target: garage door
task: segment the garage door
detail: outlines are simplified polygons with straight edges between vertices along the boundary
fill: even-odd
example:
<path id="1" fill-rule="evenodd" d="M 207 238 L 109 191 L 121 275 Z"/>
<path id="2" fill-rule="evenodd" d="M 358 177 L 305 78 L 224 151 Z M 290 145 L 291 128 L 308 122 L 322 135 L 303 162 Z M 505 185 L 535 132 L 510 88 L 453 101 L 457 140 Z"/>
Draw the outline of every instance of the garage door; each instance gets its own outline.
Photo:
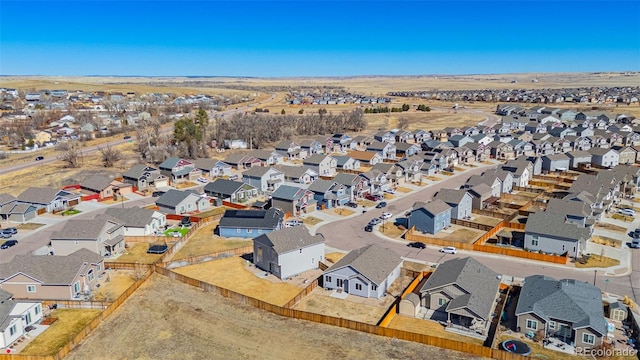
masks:
<path id="1" fill-rule="evenodd" d="M 42 208 L 38 209 L 37 213 L 38 215 L 42 215 L 42 214 L 46 213 L 46 208 Z"/>

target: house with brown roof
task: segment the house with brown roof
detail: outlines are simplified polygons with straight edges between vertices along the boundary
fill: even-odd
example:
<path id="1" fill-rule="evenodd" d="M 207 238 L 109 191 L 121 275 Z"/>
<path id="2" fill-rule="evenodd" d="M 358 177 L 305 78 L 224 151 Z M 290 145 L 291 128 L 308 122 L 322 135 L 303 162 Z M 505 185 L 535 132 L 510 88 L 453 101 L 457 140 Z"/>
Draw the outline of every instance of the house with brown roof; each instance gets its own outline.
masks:
<path id="1" fill-rule="evenodd" d="M 94 175 L 79 183 L 82 192 L 88 195 L 97 195 L 99 200 L 104 200 L 112 198 L 116 196 L 128 194 L 132 192 L 132 184 L 122 182 L 103 175 Z"/>
<path id="2" fill-rule="evenodd" d="M 94 289 L 99 277 L 104 273 L 104 261 L 103 257 L 90 250 L 82 248 L 70 254 L 63 256 L 18 255 L 9 263 L 0 264 L 0 286 L 3 290 L 13 293 L 15 298 L 28 299 L 61 300 L 82 300 Z"/>
<path id="3" fill-rule="evenodd" d="M 326 270 L 322 278 L 322 285 L 325 289 L 338 290 L 354 295 L 369 298 L 378 298 L 382 297 L 391 285 L 400 275 L 403 261 L 399 255 L 388 249 L 376 244 L 372 244 L 361 248 L 353 250 L 347 254 Z"/>
<path id="4" fill-rule="evenodd" d="M 382 163 L 383 161 L 382 155 L 380 153 L 372 151 L 351 151 L 348 155 L 352 158 L 360 161 L 361 164 L 367 164 L 365 165 L 373 166 L 379 163 Z"/>
<path id="5" fill-rule="evenodd" d="M 82 248 L 87 249 L 101 256 L 108 256 L 120 253 L 124 251 L 124 225 L 111 218 L 102 217 L 98 217 L 94 219 L 76 219 L 68 220 L 60 231 L 54 232 L 51 236 L 51 246 L 55 255 L 66 256 Z"/>

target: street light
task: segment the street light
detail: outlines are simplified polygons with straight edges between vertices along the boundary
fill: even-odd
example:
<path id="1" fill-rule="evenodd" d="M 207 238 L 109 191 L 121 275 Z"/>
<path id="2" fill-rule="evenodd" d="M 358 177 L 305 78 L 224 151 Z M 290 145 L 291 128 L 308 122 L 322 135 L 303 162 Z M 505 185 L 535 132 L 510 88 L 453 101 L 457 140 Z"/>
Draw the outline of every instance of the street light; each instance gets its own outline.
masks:
<path id="1" fill-rule="evenodd" d="M 606 278 L 608 279 L 605 279 L 605 293 L 607 293 L 607 290 L 610 279 Z"/>
<path id="2" fill-rule="evenodd" d="M 597 273 L 597 269 L 594 269 L 594 277 L 593 284 L 595 287 L 596 283 Z"/>

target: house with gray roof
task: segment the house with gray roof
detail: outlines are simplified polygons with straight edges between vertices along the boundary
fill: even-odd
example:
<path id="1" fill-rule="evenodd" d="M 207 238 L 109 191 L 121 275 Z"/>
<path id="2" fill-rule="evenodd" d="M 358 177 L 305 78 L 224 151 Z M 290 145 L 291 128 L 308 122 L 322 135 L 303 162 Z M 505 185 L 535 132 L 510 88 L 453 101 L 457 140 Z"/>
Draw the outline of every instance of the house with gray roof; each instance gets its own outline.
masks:
<path id="1" fill-rule="evenodd" d="M 207 183 L 204 187 L 204 191 L 206 195 L 235 203 L 242 203 L 254 198 L 258 195 L 258 190 L 252 185 L 236 181 L 224 179 L 217 179 L 212 182 Z"/>
<path id="2" fill-rule="evenodd" d="M 315 171 L 319 176 L 330 177 L 336 175 L 337 163 L 336 159 L 329 155 L 319 154 L 315 154 L 310 157 L 303 160 L 303 165 Z"/>
<path id="3" fill-rule="evenodd" d="M 132 192 L 132 185 L 127 183 L 121 182 L 103 175 L 96 174 L 89 177 L 79 183 L 81 191 L 86 195 L 97 195 L 97 200 L 102 200 L 117 197 L 115 196 L 127 194 Z"/>
<path id="4" fill-rule="evenodd" d="M 456 219 L 464 219 L 471 216 L 472 212 L 472 201 L 473 197 L 465 189 L 440 189 L 432 198 L 441 200 L 451 207 L 451 218 Z"/>
<path id="5" fill-rule="evenodd" d="M 394 144 L 389 142 L 374 141 L 366 147 L 366 151 L 372 151 L 376 152 L 380 154 L 384 160 L 396 160 L 396 148 Z"/>
<path id="6" fill-rule="evenodd" d="M 92 219 L 72 219 L 67 221 L 62 229 L 50 235 L 51 246 L 55 255 L 66 256 L 82 248 L 90 250 L 102 256 L 108 256 L 118 254 L 123 252 L 125 247 L 124 236 L 124 227 L 122 223 L 116 222 L 113 218 L 99 217 Z"/>
<path id="7" fill-rule="evenodd" d="M 419 231 L 423 233 L 436 234 L 440 231 L 451 226 L 451 217 L 452 207 L 440 199 L 435 199 L 429 202 L 416 202 L 407 219 L 409 229 L 414 228 L 415 231 Z"/>
<path id="8" fill-rule="evenodd" d="M 275 190 L 284 183 L 284 173 L 277 169 L 272 167 L 255 166 L 246 170 L 242 174 L 242 182 L 256 188 L 261 193 L 276 191 Z"/>
<path id="9" fill-rule="evenodd" d="M 283 163 L 285 159 L 286 155 L 280 151 L 272 150 L 254 150 L 249 153 L 249 155 L 261 160 L 264 166 L 269 166 Z"/>
<path id="10" fill-rule="evenodd" d="M 494 200 L 499 199 L 499 197 L 493 196 L 493 188 L 485 183 L 480 183 L 467 189 L 472 197 L 472 207 L 476 209 L 484 209 Z"/>
<path id="11" fill-rule="evenodd" d="M 471 257 L 449 260 L 439 265 L 420 289 L 421 305 L 427 308 L 446 313 L 448 321 L 468 328 L 486 336 L 490 324 L 500 286 L 500 275 Z"/>
<path id="12" fill-rule="evenodd" d="M 339 170 L 346 170 L 348 171 L 359 170 L 361 165 L 361 161 L 350 156 L 333 156 L 336 160 L 336 169 Z"/>
<path id="13" fill-rule="evenodd" d="M 592 155 L 586 151 L 581 151 L 577 150 L 575 151 L 571 151 L 566 153 L 566 155 L 569 159 L 569 168 L 575 169 L 585 165 L 590 166 L 591 162 Z"/>
<path id="14" fill-rule="evenodd" d="M 254 252 L 253 253 L 253 261 L 256 266 L 272 274 L 281 279 L 286 279 L 304 272 L 310 270 L 318 269 L 320 261 L 324 261 L 325 247 L 325 240 L 322 234 L 311 235 L 305 226 L 295 226 L 293 227 L 285 228 L 260 235 L 253 239 Z"/>
<path id="15" fill-rule="evenodd" d="M 222 161 L 216 159 L 206 158 L 201 158 L 194 160 L 194 166 L 202 171 L 202 176 L 208 176 L 209 178 L 213 178 L 232 175 L 232 166 Z"/>
<path id="16" fill-rule="evenodd" d="M 131 185 L 139 190 L 144 190 L 153 187 L 158 188 L 167 187 L 169 179 L 161 173 L 159 169 L 147 165 L 139 164 L 132 167 L 122 174 L 123 182 Z"/>
<path id="17" fill-rule="evenodd" d="M 118 222 L 124 226 L 124 236 L 145 236 L 157 234 L 165 228 L 167 224 L 166 215 L 158 211 L 136 207 L 129 208 L 111 207 L 106 210 L 105 214 L 118 220 Z"/>
<path id="18" fill-rule="evenodd" d="M 158 207 L 159 211 L 165 214 L 177 214 L 179 215 L 196 213 L 208 210 L 211 206 L 209 199 L 205 196 L 199 194 L 192 190 L 183 191 L 172 189 L 166 192 L 156 200 L 156 206 Z"/>
<path id="19" fill-rule="evenodd" d="M 26 223 L 34 219 L 38 215 L 37 213 L 38 209 L 33 205 L 15 202 L 11 202 L 7 204 L 0 207 L 0 216 L 2 219 L 20 223 Z"/>
<path id="20" fill-rule="evenodd" d="M 339 184 L 346 186 L 347 190 L 351 200 L 355 200 L 363 197 L 363 194 L 368 191 L 370 188 L 366 179 L 356 174 L 339 173 L 331 180 Z"/>
<path id="21" fill-rule="evenodd" d="M 350 194 L 347 187 L 332 180 L 317 179 L 307 188 L 314 193 L 314 197 L 320 207 L 331 208 L 341 206 L 350 201 Z"/>
<path id="22" fill-rule="evenodd" d="M 555 154 L 551 154 L 542 156 L 542 169 L 550 172 L 561 171 L 566 171 L 569 169 L 571 160 L 565 153 L 559 153 Z"/>
<path id="23" fill-rule="evenodd" d="M 280 209 L 272 208 L 265 210 L 237 210 L 227 209 L 219 222 L 217 231 L 220 236 L 228 238 L 236 237 L 245 238 L 252 238 L 283 228 L 284 213 Z"/>
<path id="24" fill-rule="evenodd" d="M 538 211 L 529 215 L 526 224 L 525 228 L 524 249 L 532 251 L 540 251 L 544 253 L 561 255 L 566 254 L 571 257 L 577 258 L 581 256 L 586 247 L 586 243 L 591 236 L 592 229 L 588 227 L 581 227 L 572 222 L 567 222 L 565 214 L 561 214 L 548 211 Z"/>
<path id="25" fill-rule="evenodd" d="M 595 167 L 606 168 L 611 168 L 617 166 L 619 163 L 619 155 L 617 151 L 611 148 L 607 148 L 593 147 L 587 151 L 592 155 L 591 165 Z"/>
<path id="26" fill-rule="evenodd" d="M 607 321 L 604 316 L 602 297 L 600 289 L 588 283 L 572 279 L 557 280 L 548 276 L 538 275 L 533 275 L 525 278 L 516 308 L 517 325 L 519 330 L 526 333 L 542 331 L 546 337 L 552 337 L 560 339 L 569 344 L 585 349 L 601 346 L 607 334 Z"/>
<path id="27" fill-rule="evenodd" d="M 590 203 L 586 202 L 576 201 L 579 199 L 570 200 L 566 199 L 550 198 L 547 203 L 547 207 L 546 211 L 564 215 L 566 222 L 572 223 L 582 227 L 593 226 L 596 220 Z"/>
<path id="28" fill-rule="evenodd" d="M 192 161 L 175 157 L 171 157 L 162 162 L 158 167 L 163 175 L 170 179 L 171 183 L 179 183 L 189 181 L 195 181 L 202 176 L 202 171 L 194 166 L 196 165 Z"/>
<path id="29" fill-rule="evenodd" d="M 64 210 L 79 203 L 81 198 L 81 194 L 77 194 L 69 191 L 50 188 L 30 187 L 17 196 L 17 202 L 24 204 L 31 205 L 37 208 L 38 214 L 55 212 Z"/>
<path id="30" fill-rule="evenodd" d="M 402 258 L 391 250 L 376 244 L 372 244 L 351 251 L 326 270 L 322 278 L 322 286 L 326 289 L 343 291 L 349 294 L 369 298 L 380 298 L 385 295 L 387 290 L 400 275 L 403 261 Z"/>
<path id="31" fill-rule="evenodd" d="M 278 208 L 292 216 L 297 216 L 303 213 L 308 213 L 316 210 L 317 203 L 314 197 L 314 193 L 307 189 L 289 185 L 281 185 L 276 191 L 272 193 L 272 207 Z"/>
<path id="32" fill-rule="evenodd" d="M 318 178 L 318 173 L 314 170 L 306 166 L 279 165 L 275 165 L 274 168 L 284 173 L 285 181 L 298 184 L 310 184 Z"/>
<path id="33" fill-rule="evenodd" d="M 38 301 L 18 300 L 13 300 L 13 294 L 0 289 L 0 348 L 8 348 L 27 333 L 26 328 L 40 323 L 43 318 L 43 314 L 42 303 Z"/>
<path id="34" fill-rule="evenodd" d="M 104 272 L 104 258 L 96 253 L 84 248 L 82 248 L 66 256 L 17 255 L 8 263 L 0 264 L 0 285 L 2 289 L 14 294 L 14 298 L 46 300 L 83 300 L 85 295 L 89 295 Z"/>

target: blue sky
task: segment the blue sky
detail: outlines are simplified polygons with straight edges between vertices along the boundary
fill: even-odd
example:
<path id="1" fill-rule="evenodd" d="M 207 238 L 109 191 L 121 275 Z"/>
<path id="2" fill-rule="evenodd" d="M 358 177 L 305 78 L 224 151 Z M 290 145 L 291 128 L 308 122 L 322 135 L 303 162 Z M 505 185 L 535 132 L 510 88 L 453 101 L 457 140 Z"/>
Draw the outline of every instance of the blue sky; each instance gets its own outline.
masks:
<path id="1" fill-rule="evenodd" d="M 640 71 L 640 1 L 539 1 L 525 0 L 503 1 L 279 1 L 134 1 L 122 2 L 98 0 L 74 1 L 0 1 L 0 75 L 141 75 L 258 76 L 269 77 L 294 76 L 406 75 L 535 72 Z"/>

